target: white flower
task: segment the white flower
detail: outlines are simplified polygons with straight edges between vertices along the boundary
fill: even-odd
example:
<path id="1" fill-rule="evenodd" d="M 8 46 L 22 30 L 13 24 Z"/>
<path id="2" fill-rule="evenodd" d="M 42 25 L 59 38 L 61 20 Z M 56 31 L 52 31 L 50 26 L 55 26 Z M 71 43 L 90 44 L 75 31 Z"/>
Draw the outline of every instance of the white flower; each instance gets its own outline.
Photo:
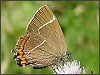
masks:
<path id="1" fill-rule="evenodd" d="M 86 72 L 83 66 L 83 68 L 80 68 L 80 62 L 77 62 L 77 60 L 73 60 L 72 62 L 68 61 L 70 62 L 64 63 L 64 65 L 56 66 L 57 65 L 53 66 L 54 72 L 54 74 L 85 74 Z"/>

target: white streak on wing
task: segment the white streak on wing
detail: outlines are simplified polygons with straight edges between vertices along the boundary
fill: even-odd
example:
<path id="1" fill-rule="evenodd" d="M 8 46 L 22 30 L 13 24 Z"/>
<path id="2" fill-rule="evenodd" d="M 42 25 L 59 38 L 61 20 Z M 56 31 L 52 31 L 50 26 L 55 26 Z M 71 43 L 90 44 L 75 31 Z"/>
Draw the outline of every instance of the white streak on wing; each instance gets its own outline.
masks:
<path id="1" fill-rule="evenodd" d="M 53 14 L 53 18 L 48 22 L 42 25 L 38 30 L 39 30 L 48 24 L 54 21 L 55 20 L 55 16 Z"/>
<path id="2" fill-rule="evenodd" d="M 32 60 L 32 57 L 28 56 L 28 54 L 24 56 L 28 57 L 27 58 Z"/>
<path id="3" fill-rule="evenodd" d="M 35 47 L 31 50 L 30 49 L 27 55 L 35 49 L 39 47 L 47 41 L 45 39 L 44 41 Z"/>
<path id="4" fill-rule="evenodd" d="M 39 66 L 43 66 L 43 64 L 39 64 L 35 63 L 33 64 L 28 64 L 33 67 L 36 65 Z"/>
<path id="5" fill-rule="evenodd" d="M 31 22 L 34 18 L 34 17 L 40 9 L 44 7 L 45 6 L 47 6 L 45 5 L 41 7 L 35 12 L 35 13 L 31 19 L 28 23 L 27 28 L 26 26 L 26 30 L 27 30 Z"/>

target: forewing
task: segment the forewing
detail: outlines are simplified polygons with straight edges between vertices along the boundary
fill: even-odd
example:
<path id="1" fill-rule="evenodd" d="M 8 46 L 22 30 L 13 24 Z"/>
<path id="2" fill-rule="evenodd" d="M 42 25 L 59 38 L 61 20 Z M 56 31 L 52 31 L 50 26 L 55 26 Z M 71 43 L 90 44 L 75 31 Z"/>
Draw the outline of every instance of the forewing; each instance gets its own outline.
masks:
<path id="1" fill-rule="evenodd" d="M 48 22 L 48 21 L 52 19 L 53 18 L 48 15 L 48 14 L 50 13 L 50 15 L 54 15 L 52 14 L 54 13 L 50 12 L 48 13 L 46 8 L 47 6 L 46 5 L 44 6 L 37 10 L 37 11 L 33 16 L 31 20 L 29 21 L 28 26 L 26 29 L 27 34 L 28 33 L 32 33 L 37 34 L 38 33 L 38 29 Z M 48 19 L 46 16 L 47 14 L 48 16 Z"/>
<path id="2" fill-rule="evenodd" d="M 66 45 L 62 31 L 58 22 L 56 18 L 53 13 L 49 7 L 45 5 L 46 6 L 41 7 L 32 18 L 29 23 L 27 28 L 26 31 L 27 34 L 31 34 L 31 36 L 29 40 L 27 42 L 25 46 L 24 51 L 27 54 L 25 54 L 27 59 L 28 59 L 29 62 L 33 61 L 37 61 L 36 62 L 38 64 L 34 64 L 32 65 L 37 66 L 39 65 L 36 65 L 41 63 L 42 64 L 41 67 L 44 65 L 48 66 L 49 65 L 53 63 L 54 63 L 54 58 L 55 60 L 58 55 L 58 57 L 61 56 L 65 56 L 67 47 L 66 46 Z"/>
<path id="3" fill-rule="evenodd" d="M 67 48 L 66 45 L 64 37 L 62 31 L 58 22 L 52 11 L 49 7 L 45 5 L 45 6 L 42 7 L 38 10 L 30 21 L 28 25 L 27 32 L 28 33 L 40 34 L 40 35 L 44 36 L 46 40 L 47 40 L 52 44 L 58 48 L 56 51 L 56 52 L 61 53 L 63 54 L 61 55 L 65 55 L 66 52 L 65 52 Z"/>

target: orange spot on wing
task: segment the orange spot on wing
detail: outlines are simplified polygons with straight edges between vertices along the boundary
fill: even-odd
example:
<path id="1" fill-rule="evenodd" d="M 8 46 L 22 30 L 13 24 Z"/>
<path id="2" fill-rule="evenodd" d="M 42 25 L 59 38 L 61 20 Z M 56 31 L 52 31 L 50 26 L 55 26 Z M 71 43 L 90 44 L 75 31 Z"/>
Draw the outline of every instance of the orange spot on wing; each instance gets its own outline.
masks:
<path id="1" fill-rule="evenodd" d="M 16 58 L 19 58 L 21 60 L 20 65 L 21 63 L 24 67 L 27 63 L 27 62 L 24 56 L 24 51 L 23 53 L 24 46 L 29 38 L 29 36 L 25 35 L 27 36 L 20 37 L 20 38 L 17 43 L 16 47 L 16 51 L 19 55 L 18 54 Z"/>
<path id="2" fill-rule="evenodd" d="M 25 61 L 21 61 L 21 64 L 25 64 L 27 62 Z"/>

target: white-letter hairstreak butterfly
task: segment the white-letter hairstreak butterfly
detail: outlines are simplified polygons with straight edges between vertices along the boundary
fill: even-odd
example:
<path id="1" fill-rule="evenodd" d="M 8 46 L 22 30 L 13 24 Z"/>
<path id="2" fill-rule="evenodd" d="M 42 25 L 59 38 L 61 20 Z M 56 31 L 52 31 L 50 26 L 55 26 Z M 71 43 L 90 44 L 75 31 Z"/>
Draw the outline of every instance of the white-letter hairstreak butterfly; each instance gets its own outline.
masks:
<path id="1" fill-rule="evenodd" d="M 51 65 L 58 64 L 56 63 L 62 61 L 62 59 L 64 59 L 67 54 L 66 49 L 67 49 L 65 39 L 64 41 L 64 36 L 61 29 L 56 17 L 55 16 L 50 8 L 46 5 L 45 5 L 39 9 L 32 18 L 28 24 L 28 26 L 26 30 L 26 34 L 20 37 L 13 52 L 14 52 L 14 58 L 16 62 L 19 66 L 23 66 L 30 65 L 34 68 L 42 68 L 47 67 Z"/>

